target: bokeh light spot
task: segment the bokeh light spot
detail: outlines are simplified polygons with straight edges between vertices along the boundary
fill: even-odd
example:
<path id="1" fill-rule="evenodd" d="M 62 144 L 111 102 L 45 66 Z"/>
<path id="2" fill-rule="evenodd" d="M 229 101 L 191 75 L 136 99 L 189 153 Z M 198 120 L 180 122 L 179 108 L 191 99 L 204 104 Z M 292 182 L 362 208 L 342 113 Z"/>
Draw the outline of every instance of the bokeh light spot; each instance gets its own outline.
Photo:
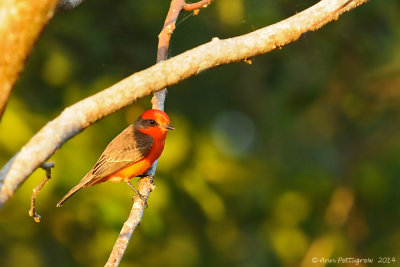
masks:
<path id="1" fill-rule="evenodd" d="M 234 110 L 229 111 L 225 111 L 217 115 L 212 124 L 212 137 L 215 144 L 223 153 L 232 156 L 237 156 L 244 155 L 250 148 L 254 140 L 255 131 L 254 124 L 250 118 L 242 112 Z"/>
<path id="2" fill-rule="evenodd" d="M 216 3 L 218 11 L 219 16 L 221 21 L 227 24 L 236 24 L 240 23 L 243 19 L 244 15 L 244 5 L 242 0 L 218 0 L 220 1 L 216 1 Z"/>
<path id="3" fill-rule="evenodd" d="M 54 50 L 50 55 L 45 64 L 42 71 L 42 75 L 44 80 L 49 84 L 53 86 L 59 86 L 66 82 L 69 78 L 71 74 L 72 70 L 72 63 L 66 54 L 60 51 Z"/>
<path id="4" fill-rule="evenodd" d="M 158 169 L 162 171 L 169 171 L 174 169 L 181 163 L 186 159 L 188 151 L 189 151 L 191 144 L 189 137 L 189 130 L 188 123 L 181 117 L 177 115 L 170 115 L 171 120 L 171 124 L 177 129 L 169 132 L 166 141 L 165 148 L 162 155 L 159 160 Z"/>
<path id="5" fill-rule="evenodd" d="M 275 214 L 276 218 L 281 224 L 290 225 L 295 225 L 304 220 L 308 215 L 310 210 L 310 206 L 308 201 L 302 194 L 295 192 L 286 192 L 280 196 L 277 202 L 275 209 Z"/>
<path id="6" fill-rule="evenodd" d="M 271 233 L 272 242 L 274 249 L 279 257 L 285 262 L 290 263 L 298 263 L 305 253 L 307 249 L 308 245 L 308 239 L 306 235 L 299 229 L 295 227 L 290 227 L 286 228 L 282 228 L 274 229 L 272 235 Z"/>

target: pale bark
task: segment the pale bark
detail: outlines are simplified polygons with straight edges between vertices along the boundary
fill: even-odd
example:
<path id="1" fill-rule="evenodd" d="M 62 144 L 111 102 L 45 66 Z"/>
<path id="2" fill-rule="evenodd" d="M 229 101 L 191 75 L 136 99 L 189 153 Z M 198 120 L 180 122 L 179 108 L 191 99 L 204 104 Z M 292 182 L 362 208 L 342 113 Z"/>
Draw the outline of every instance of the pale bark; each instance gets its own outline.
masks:
<path id="1" fill-rule="evenodd" d="M 5 109 L 9 97 L 20 72 L 23 70 L 24 63 L 41 31 L 47 23 L 53 16 L 58 0 L 1 0 L 0 3 L 0 120 Z"/>
<path id="2" fill-rule="evenodd" d="M 195 75 L 207 69 L 221 65 L 248 59 L 281 47 L 296 40 L 304 33 L 316 30 L 331 21 L 337 19 L 339 15 L 368 1 L 366 0 L 355 0 L 351 1 L 339 0 L 322 0 L 313 6 L 289 18 L 272 25 L 238 37 L 222 40 L 215 38 L 207 43 L 134 74 L 104 90 L 67 108 L 56 118 L 44 126 L 0 171 L 0 207 L 6 202 L 31 173 L 51 156 L 65 142 L 98 120 L 118 110 L 131 104 L 136 100 Z"/>

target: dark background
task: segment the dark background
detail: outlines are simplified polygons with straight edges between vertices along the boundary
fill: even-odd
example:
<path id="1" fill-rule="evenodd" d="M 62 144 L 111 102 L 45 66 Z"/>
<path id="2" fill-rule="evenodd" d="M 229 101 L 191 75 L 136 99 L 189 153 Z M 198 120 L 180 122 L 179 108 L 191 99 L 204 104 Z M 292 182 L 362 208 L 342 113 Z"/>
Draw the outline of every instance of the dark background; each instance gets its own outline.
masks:
<path id="1" fill-rule="evenodd" d="M 170 132 L 155 178 L 156 190 L 152 193 L 142 222 L 134 234 L 120 266 L 325 266 L 311 263 L 312 257 L 336 259 L 340 257 L 373 258 L 376 265 L 380 257 L 395 257 L 400 262 L 400 192 L 400 3 L 395 0 L 375 1 L 355 9 L 318 31 L 305 34 L 297 42 L 253 59 L 251 65 L 243 62 L 211 69 L 169 88 L 166 109 L 177 131 Z M 46 122 L 54 118 L 66 107 L 101 90 L 127 76 L 154 64 L 158 38 L 170 1 L 87 1 L 69 13 L 58 13 L 42 33 L 15 88 L 0 126 L 0 165 L 4 165 Z M 94 124 L 64 145 L 52 158 L 56 164 L 51 180 L 38 197 L 37 207 L 43 221 L 37 225 L 28 215 L 31 191 L 44 176 L 44 170 L 37 170 L 0 212 L 0 266 L 103 266 L 130 211 L 132 192 L 125 184 L 108 182 L 80 191 L 61 208 L 55 206 L 59 199 L 87 173 L 111 139 L 137 118 L 143 110 L 150 108 L 150 96 Z M 182 12 L 171 42 L 170 57 L 209 41 L 214 37 L 227 38 L 246 33 L 296 14 L 318 1 L 217 0 L 196 16 Z"/>

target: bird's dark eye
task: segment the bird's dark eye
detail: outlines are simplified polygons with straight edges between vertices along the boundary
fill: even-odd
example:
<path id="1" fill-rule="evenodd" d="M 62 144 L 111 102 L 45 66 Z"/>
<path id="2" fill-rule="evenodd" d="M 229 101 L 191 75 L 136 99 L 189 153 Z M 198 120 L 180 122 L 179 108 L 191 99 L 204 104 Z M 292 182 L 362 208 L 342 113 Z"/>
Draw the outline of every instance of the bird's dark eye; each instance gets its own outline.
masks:
<path id="1" fill-rule="evenodd" d="M 149 120 L 150 125 L 154 126 L 154 125 L 158 124 L 153 120 Z"/>

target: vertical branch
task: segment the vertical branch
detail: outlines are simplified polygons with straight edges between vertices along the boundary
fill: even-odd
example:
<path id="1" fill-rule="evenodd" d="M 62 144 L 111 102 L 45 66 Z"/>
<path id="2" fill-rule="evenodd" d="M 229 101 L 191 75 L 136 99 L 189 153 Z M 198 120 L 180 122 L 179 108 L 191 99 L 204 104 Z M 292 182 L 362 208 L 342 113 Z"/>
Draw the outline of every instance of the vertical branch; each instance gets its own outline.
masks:
<path id="1" fill-rule="evenodd" d="M 105 266 L 110 267 L 118 266 L 124 254 L 130 239 L 134 231 L 139 224 L 142 218 L 144 209 L 148 198 L 151 191 L 154 189 L 153 180 L 158 161 L 155 161 L 151 167 L 146 173 L 148 176 L 139 180 L 139 187 L 138 191 L 142 195 L 144 199 L 136 196 L 130 214 L 127 220 L 124 224 L 107 262 Z M 184 0 L 172 0 L 170 6 L 163 28 L 158 37 L 159 39 L 157 55 L 157 63 L 167 59 L 169 43 L 175 27 L 178 16 L 186 4 Z M 164 111 L 164 106 L 167 90 L 166 88 L 165 88 L 155 93 L 151 101 L 153 109 L 158 109 Z M 206 8 L 207 4 L 205 2 L 209 3 L 214 0 L 203 0 L 201 6 Z M 190 8 L 186 11 L 192 11 Z"/>
<path id="2" fill-rule="evenodd" d="M 159 39 L 157 55 L 157 63 L 164 60 L 168 59 L 168 51 L 170 39 L 175 28 L 176 22 L 180 12 L 185 4 L 184 0 L 172 0 L 169 11 L 166 18 L 163 28 L 158 37 Z M 165 88 L 155 93 L 151 101 L 153 109 L 158 109 L 164 111 L 164 105 L 167 92 L 167 88 Z M 157 165 L 156 161 L 154 165 Z"/>
<path id="3" fill-rule="evenodd" d="M 139 224 L 142 218 L 145 205 L 146 205 L 147 199 L 150 193 L 153 189 L 153 183 L 151 177 L 146 177 L 139 180 L 141 181 L 139 185 L 138 192 L 142 195 L 144 199 L 139 197 L 135 197 L 133 205 L 128 218 L 121 229 L 120 233 L 111 253 L 105 266 L 108 267 L 112 267 L 119 266 L 120 263 L 127 247 L 130 239 L 134 231 Z"/>

